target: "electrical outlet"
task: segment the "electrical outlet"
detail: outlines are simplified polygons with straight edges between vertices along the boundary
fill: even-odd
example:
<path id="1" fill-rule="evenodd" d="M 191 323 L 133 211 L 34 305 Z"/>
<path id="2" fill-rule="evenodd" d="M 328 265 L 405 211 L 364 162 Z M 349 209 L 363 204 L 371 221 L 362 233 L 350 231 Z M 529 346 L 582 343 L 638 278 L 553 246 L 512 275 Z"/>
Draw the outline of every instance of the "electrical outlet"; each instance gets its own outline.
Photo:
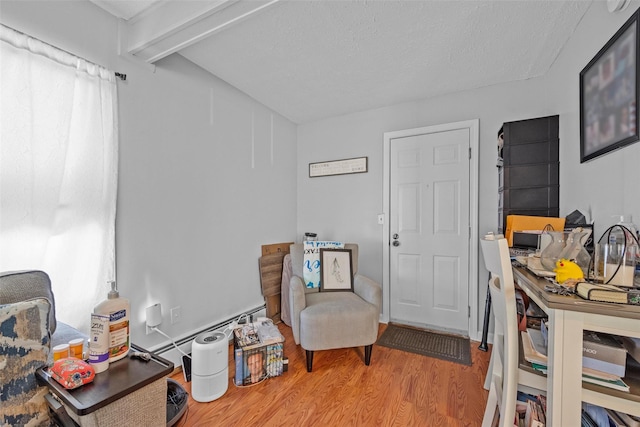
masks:
<path id="1" fill-rule="evenodd" d="M 181 312 L 181 308 L 182 307 L 179 306 L 172 308 L 170 312 L 171 314 L 171 324 L 174 324 L 180 322 L 182 318 Z"/>

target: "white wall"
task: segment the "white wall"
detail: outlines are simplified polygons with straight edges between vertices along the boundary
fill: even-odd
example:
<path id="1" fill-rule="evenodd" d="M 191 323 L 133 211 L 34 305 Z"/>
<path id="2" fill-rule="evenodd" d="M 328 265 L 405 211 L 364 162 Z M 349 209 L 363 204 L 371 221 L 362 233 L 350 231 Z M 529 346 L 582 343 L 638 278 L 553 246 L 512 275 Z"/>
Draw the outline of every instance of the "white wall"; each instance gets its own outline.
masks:
<path id="1" fill-rule="evenodd" d="M 148 66 L 117 56 L 117 20 L 88 1 L 2 1 L 0 18 L 2 23 L 127 75 L 127 81 L 118 83 L 120 118 L 120 157 L 117 220 L 117 277 L 120 293 L 131 300 L 133 342 L 146 347 L 154 347 L 167 340 L 157 334 L 146 336 L 144 329 L 144 308 L 158 302 L 163 306 L 163 323 L 160 328 L 171 336 L 179 337 L 263 304 L 258 273 L 260 245 L 296 239 L 296 126 L 177 54 L 160 61 L 154 73 Z M 182 322 L 170 326 L 169 310 L 181 306 Z"/>
<path id="2" fill-rule="evenodd" d="M 632 214 L 636 225 L 640 220 L 640 143 L 636 143 L 582 164 L 579 163 L 580 152 L 579 133 L 579 74 L 585 66 L 640 6 L 640 1 L 634 0 L 624 12 L 613 14 L 608 13 L 605 2 L 595 2 L 580 24 L 571 41 L 565 48 L 545 79 L 546 101 L 561 117 L 560 123 L 561 199 L 561 209 L 565 214 L 577 209 L 586 214 L 591 211 L 596 229 L 595 235 L 598 239 L 604 230 L 617 222 L 613 215 Z"/>
<path id="3" fill-rule="evenodd" d="M 635 144 L 583 165 L 579 163 L 579 106 L 578 83 L 579 72 L 637 8 L 638 0 L 620 15 L 611 15 L 607 11 L 605 2 L 594 2 L 573 36 L 547 75 L 541 78 L 492 86 L 445 96 L 332 118 L 298 126 L 298 233 L 317 230 L 322 238 L 360 242 L 360 271 L 382 282 L 382 227 L 377 224 L 376 214 L 382 211 L 382 164 L 383 132 L 480 118 L 479 235 L 497 229 L 497 193 L 496 142 L 497 133 L 503 122 L 560 114 L 561 178 L 561 216 L 578 209 L 587 214 L 590 208 L 596 222 L 596 234 L 613 223 L 610 215 L 621 212 L 631 214 L 640 221 L 639 175 L 638 171 L 640 144 Z M 308 179 L 308 163 L 360 156 L 369 156 L 369 172 L 365 174 Z M 487 274 L 480 263 L 478 282 L 473 284 L 479 301 L 477 325 L 482 328 Z M 472 336 L 479 337 L 481 331 L 471 331 Z"/>

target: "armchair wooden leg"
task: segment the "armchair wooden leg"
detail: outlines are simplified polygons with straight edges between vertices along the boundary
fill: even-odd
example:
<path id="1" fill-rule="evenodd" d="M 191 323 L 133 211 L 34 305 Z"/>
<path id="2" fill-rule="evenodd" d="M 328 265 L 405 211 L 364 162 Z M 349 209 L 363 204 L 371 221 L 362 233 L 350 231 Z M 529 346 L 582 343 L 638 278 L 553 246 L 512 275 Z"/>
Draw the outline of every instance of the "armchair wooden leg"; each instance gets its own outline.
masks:
<path id="1" fill-rule="evenodd" d="M 368 366 L 370 365 L 371 356 L 372 348 L 373 344 L 371 345 L 369 345 L 365 346 L 365 365 Z"/>
<path id="2" fill-rule="evenodd" d="M 307 372 L 312 372 L 313 356 L 313 351 L 307 350 L 306 351 L 306 356 Z"/>

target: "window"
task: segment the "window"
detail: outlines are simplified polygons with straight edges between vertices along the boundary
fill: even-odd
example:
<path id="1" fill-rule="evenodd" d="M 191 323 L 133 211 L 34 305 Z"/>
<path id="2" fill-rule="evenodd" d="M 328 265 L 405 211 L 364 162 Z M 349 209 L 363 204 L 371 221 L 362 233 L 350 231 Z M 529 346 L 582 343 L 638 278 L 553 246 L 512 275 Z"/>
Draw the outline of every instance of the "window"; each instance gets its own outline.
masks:
<path id="1" fill-rule="evenodd" d="M 115 216 L 117 185 L 117 93 L 115 73 L 1 25 L 0 30 L 0 155 L 0 271 L 31 269 L 41 269 L 50 275 L 54 292 L 57 316 L 62 321 L 87 332 L 92 308 L 106 293 L 107 281 L 115 279 Z"/>

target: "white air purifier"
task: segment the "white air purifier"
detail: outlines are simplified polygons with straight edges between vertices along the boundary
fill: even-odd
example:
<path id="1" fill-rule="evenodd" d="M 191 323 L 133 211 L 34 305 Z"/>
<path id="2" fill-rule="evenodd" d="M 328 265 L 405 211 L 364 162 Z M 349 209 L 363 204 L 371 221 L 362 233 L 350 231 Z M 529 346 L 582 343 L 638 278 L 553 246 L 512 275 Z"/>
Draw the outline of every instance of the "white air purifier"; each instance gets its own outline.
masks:
<path id="1" fill-rule="evenodd" d="M 192 343 L 192 365 L 191 376 L 192 380 L 191 391 L 194 400 L 200 402 L 210 402 L 222 396 L 228 390 L 228 338 L 223 332 L 207 332 L 197 336 Z"/>

